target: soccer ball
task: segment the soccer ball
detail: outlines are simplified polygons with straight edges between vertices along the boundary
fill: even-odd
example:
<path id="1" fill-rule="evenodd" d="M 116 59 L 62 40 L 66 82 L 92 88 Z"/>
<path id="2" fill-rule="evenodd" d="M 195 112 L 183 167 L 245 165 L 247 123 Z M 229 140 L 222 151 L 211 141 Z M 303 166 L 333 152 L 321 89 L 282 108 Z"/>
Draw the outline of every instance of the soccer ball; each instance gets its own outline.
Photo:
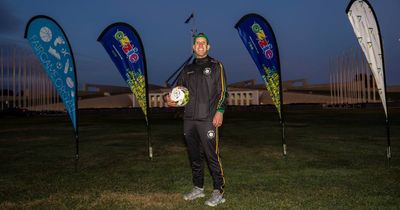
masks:
<path id="1" fill-rule="evenodd" d="M 177 87 L 173 88 L 170 94 L 170 97 L 172 101 L 176 102 L 177 106 L 185 106 L 189 101 L 189 91 L 186 87 L 182 86 L 175 86 Z"/>

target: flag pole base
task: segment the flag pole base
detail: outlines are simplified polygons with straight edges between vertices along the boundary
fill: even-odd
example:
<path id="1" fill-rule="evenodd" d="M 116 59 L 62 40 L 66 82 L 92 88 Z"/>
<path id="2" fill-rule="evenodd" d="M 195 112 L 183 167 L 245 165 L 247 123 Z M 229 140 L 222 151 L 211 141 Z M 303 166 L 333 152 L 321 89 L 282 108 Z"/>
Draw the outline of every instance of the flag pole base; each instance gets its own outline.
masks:
<path id="1" fill-rule="evenodd" d="M 75 162 L 74 160 L 75 164 L 74 163 L 75 166 L 75 172 L 79 171 L 78 170 L 79 156 L 77 153 L 75 156 Z"/>
<path id="2" fill-rule="evenodd" d="M 283 156 L 286 157 L 287 155 L 286 144 L 283 144 Z"/>
<path id="3" fill-rule="evenodd" d="M 153 160 L 153 150 L 151 146 L 149 148 L 149 159 L 152 160 Z"/>
<path id="4" fill-rule="evenodd" d="M 391 152 L 391 148 L 389 145 L 387 148 L 386 154 L 387 152 L 386 157 L 387 157 L 386 162 L 387 168 L 390 168 Z"/>

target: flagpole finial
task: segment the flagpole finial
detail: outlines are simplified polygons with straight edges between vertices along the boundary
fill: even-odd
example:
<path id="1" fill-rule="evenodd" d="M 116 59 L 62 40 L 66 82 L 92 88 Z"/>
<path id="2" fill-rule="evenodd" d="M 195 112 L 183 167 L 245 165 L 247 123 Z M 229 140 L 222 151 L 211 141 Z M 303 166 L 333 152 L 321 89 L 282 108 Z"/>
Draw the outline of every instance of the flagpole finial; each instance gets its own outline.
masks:
<path id="1" fill-rule="evenodd" d="M 195 18 L 194 17 L 194 13 L 193 11 L 187 19 L 186 19 L 184 23 L 187 24 L 191 21 L 191 19 Z"/>

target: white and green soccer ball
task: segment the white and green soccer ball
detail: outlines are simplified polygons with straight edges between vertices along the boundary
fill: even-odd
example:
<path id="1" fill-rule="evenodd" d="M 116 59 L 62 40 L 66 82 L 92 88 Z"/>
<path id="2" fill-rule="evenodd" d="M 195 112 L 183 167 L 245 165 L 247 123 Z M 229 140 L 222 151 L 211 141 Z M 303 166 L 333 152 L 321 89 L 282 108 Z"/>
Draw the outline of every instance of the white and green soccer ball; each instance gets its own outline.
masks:
<path id="1" fill-rule="evenodd" d="M 172 101 L 176 102 L 177 106 L 185 106 L 189 101 L 189 91 L 186 87 L 182 86 L 175 86 L 177 87 L 173 88 L 170 94 L 170 97 Z"/>

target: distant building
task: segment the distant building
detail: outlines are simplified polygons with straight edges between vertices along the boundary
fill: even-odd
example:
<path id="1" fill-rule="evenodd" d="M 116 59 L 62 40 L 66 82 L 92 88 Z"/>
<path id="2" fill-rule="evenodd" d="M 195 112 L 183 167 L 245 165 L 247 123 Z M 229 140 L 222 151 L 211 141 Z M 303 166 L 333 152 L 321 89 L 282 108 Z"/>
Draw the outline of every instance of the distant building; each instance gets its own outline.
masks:
<path id="1" fill-rule="evenodd" d="M 78 105 L 80 109 L 113 108 L 126 108 L 139 107 L 138 103 L 131 91 L 128 87 L 94 84 L 85 84 L 83 89 L 78 92 Z M 312 85 L 303 79 L 297 80 L 283 81 L 283 104 L 309 104 L 332 105 L 332 93 L 329 84 Z M 228 85 L 228 97 L 227 101 L 229 106 L 246 106 L 269 105 L 273 104 L 272 100 L 264 84 L 256 84 L 254 80 L 246 80 Z M 21 104 L 21 108 L 25 108 L 35 111 L 55 111 L 53 110 L 63 111 L 64 107 L 56 93 L 47 78 L 43 77 L 43 80 L 48 84 L 42 87 L 49 89 L 40 92 L 47 93 L 38 95 L 34 92 L 27 90 L 27 94 L 15 97 L 16 104 Z M 155 85 L 149 85 L 149 103 L 150 107 L 165 107 L 162 97 L 170 92 L 171 88 Z M 400 86 L 392 86 L 387 89 L 389 102 L 400 101 Z M 14 105 L 13 95 L 2 94 L 2 105 L 3 109 Z"/>
<path id="2" fill-rule="evenodd" d="M 87 84 L 82 92 L 79 93 L 80 98 L 79 103 L 79 108 L 111 108 L 134 107 L 138 107 L 139 106 L 135 98 L 128 87 L 123 87 L 91 84 Z M 316 87 L 308 84 L 306 80 L 294 80 L 290 81 L 286 81 L 283 83 L 284 94 L 283 92 L 284 104 L 308 103 L 321 104 L 329 103 L 330 99 L 329 90 L 329 85 L 318 86 L 318 89 L 312 89 Z M 233 106 L 239 106 L 262 105 L 272 104 L 271 98 L 264 84 L 255 84 L 255 80 L 248 80 L 228 85 L 228 105 Z M 149 103 L 150 107 L 165 107 L 163 100 L 163 95 L 168 94 L 171 90 L 171 88 L 153 85 L 150 85 L 149 92 Z"/>

